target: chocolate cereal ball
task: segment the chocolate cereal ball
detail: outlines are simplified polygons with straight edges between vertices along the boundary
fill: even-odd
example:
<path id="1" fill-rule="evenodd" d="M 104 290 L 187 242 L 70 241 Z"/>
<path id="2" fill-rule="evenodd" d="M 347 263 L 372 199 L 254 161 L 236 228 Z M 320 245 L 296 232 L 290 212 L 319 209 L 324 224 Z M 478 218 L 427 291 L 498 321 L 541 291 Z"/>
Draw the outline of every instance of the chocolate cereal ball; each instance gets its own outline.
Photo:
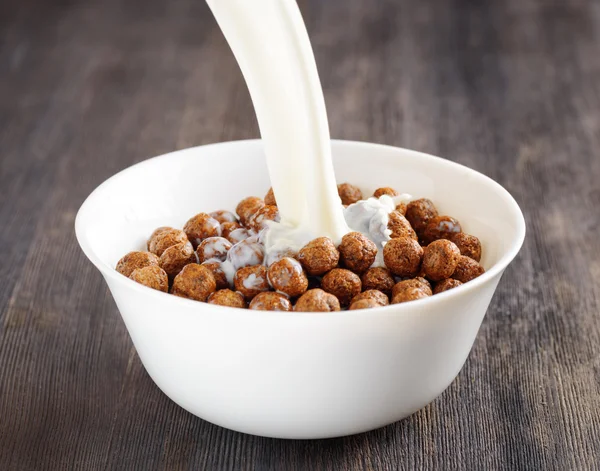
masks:
<path id="1" fill-rule="evenodd" d="M 433 294 L 438 294 L 445 291 L 455 288 L 463 284 L 459 281 L 451 278 L 447 278 L 447 279 L 441 281 L 437 283 L 436 284 L 434 289 Z"/>
<path id="2" fill-rule="evenodd" d="M 202 263 L 210 259 L 215 259 L 221 261 L 225 261 L 228 251 L 232 248 L 232 243 L 225 238 L 221 237 L 209 237 L 201 242 L 196 251 L 199 263 Z"/>
<path id="3" fill-rule="evenodd" d="M 451 277 L 461 282 L 466 283 L 476 278 L 485 272 L 484 268 L 476 261 L 466 256 L 461 255 L 459 258 L 458 263 L 454 272 Z"/>
<path id="4" fill-rule="evenodd" d="M 425 243 L 428 244 L 436 240 L 443 239 L 450 239 L 454 234 L 462 231 L 460 223 L 456 219 L 449 216 L 436 216 L 428 222 L 423 232 L 422 237 Z"/>
<path id="5" fill-rule="evenodd" d="M 268 280 L 273 289 L 277 291 L 285 294 L 290 297 L 294 297 L 299 296 L 308 290 L 308 280 L 300 263 L 294 259 L 289 257 L 285 257 L 270 265 L 268 269 Z"/>
<path id="6" fill-rule="evenodd" d="M 416 240 L 408 237 L 392 239 L 384 246 L 383 254 L 385 266 L 395 275 L 402 277 L 412 277 L 417 275 L 420 269 L 423 253 L 423 249 Z"/>
<path id="7" fill-rule="evenodd" d="M 389 270 L 383 267 L 373 267 L 368 270 L 361 276 L 362 288 L 364 290 L 379 290 L 389 296 L 395 283 L 395 281 Z"/>
<path id="8" fill-rule="evenodd" d="M 184 226 L 184 231 L 195 249 L 204 239 L 211 237 L 216 237 L 221 235 L 221 231 L 220 222 L 206 213 L 199 213 L 188 220 Z"/>
<path id="9" fill-rule="evenodd" d="M 264 198 L 264 203 L 267 205 L 277 206 L 277 205 L 274 193 L 272 186 L 268 191 Z"/>
<path id="10" fill-rule="evenodd" d="M 418 288 L 409 288 L 399 292 L 396 296 L 394 296 L 392 300 L 392 304 L 396 304 L 415 300 L 429 297 L 430 295 L 423 290 Z"/>
<path id="11" fill-rule="evenodd" d="M 212 273 L 215 279 L 216 283 L 216 289 L 219 290 L 225 289 L 230 287 L 227 277 L 222 267 L 222 262 L 217 260 L 208 260 L 202 263 L 202 265 L 209 269 Z"/>
<path id="12" fill-rule="evenodd" d="M 342 183 L 337 186 L 338 192 L 343 205 L 348 205 L 353 204 L 363 199 L 362 191 L 357 187 L 348 183 Z"/>
<path id="13" fill-rule="evenodd" d="M 336 267 L 339 261 L 340 255 L 333 242 L 329 237 L 320 237 L 313 240 L 303 247 L 298 254 L 298 259 L 309 275 L 315 276 L 322 275 Z"/>
<path id="14" fill-rule="evenodd" d="M 376 307 L 380 307 L 381 305 L 374 300 L 372 299 L 362 299 L 352 303 L 349 308 L 349 310 L 367 309 Z"/>
<path id="15" fill-rule="evenodd" d="M 211 304 L 240 308 L 246 308 L 247 304 L 242 294 L 228 289 L 221 289 L 216 291 L 209 296 L 207 302 Z"/>
<path id="16" fill-rule="evenodd" d="M 244 228 L 238 228 L 240 229 L 235 229 L 229 233 L 230 234 L 226 237 L 231 243 L 236 244 L 240 242 L 253 236 L 255 234 L 251 230 Z"/>
<path id="17" fill-rule="evenodd" d="M 407 208 L 407 204 L 403 202 L 401 202 L 397 204 L 395 210 L 397 211 L 404 216 L 406 215 Z"/>
<path id="18" fill-rule="evenodd" d="M 238 222 L 234 221 L 235 222 L 225 222 L 221 223 L 221 236 L 225 238 L 229 239 L 229 236 L 234 230 L 239 229 L 242 227 Z"/>
<path id="19" fill-rule="evenodd" d="M 388 229 L 392 231 L 389 238 L 409 237 L 415 240 L 419 240 L 416 233 L 408 221 L 400 212 L 395 210 L 389 214 Z"/>
<path id="20" fill-rule="evenodd" d="M 247 266 L 237 270 L 234 277 L 234 284 L 236 291 L 241 293 L 247 301 L 252 300 L 255 296 L 261 292 L 268 291 L 270 288 L 267 279 L 267 270 L 265 266 L 261 265 L 255 265 L 253 266 Z"/>
<path id="21" fill-rule="evenodd" d="M 263 263 L 264 255 L 264 247 L 252 238 L 243 240 L 232 246 L 227 255 L 227 260 L 231 263 L 235 270 L 248 266 L 259 265 Z"/>
<path id="22" fill-rule="evenodd" d="M 353 297 L 351 301 L 351 305 L 359 301 L 364 300 L 370 300 L 374 302 L 380 306 L 384 306 L 389 304 L 389 299 L 387 295 L 380 291 L 375 289 L 370 289 L 372 290 L 367 290 L 360 293 Z"/>
<path id="23" fill-rule="evenodd" d="M 189 241 L 184 231 L 177 229 L 167 227 L 163 227 L 154 231 L 150 237 L 147 244 L 148 246 L 148 250 L 160 257 L 166 249 L 174 245 Z"/>
<path id="24" fill-rule="evenodd" d="M 399 282 L 393 287 L 392 292 L 392 299 L 397 296 L 400 292 L 405 290 L 414 288 L 422 290 L 426 295 L 432 295 L 432 291 L 431 286 L 428 281 L 422 278 L 414 278 L 412 279 L 404 280 Z"/>
<path id="25" fill-rule="evenodd" d="M 481 244 L 478 238 L 474 236 L 462 232 L 458 232 L 450 235 L 450 240 L 459 248 L 461 255 L 469 257 L 478 262 L 480 261 L 481 257 Z"/>
<path id="26" fill-rule="evenodd" d="M 309 290 L 298 299 L 294 307 L 294 311 L 305 312 L 328 312 L 339 311 L 341 310 L 339 300 L 333 295 L 324 291 L 324 290 L 318 288 Z"/>
<path id="27" fill-rule="evenodd" d="M 450 277 L 455 271 L 460 256 L 460 252 L 457 246 L 451 241 L 444 239 L 439 239 L 428 245 L 424 250 L 422 268 L 427 278 L 433 281 L 440 281 Z"/>
<path id="28" fill-rule="evenodd" d="M 169 285 L 168 282 L 168 277 L 165 271 L 157 265 L 151 265 L 136 269 L 130 274 L 129 278 L 152 289 L 164 292 L 168 292 Z"/>
<path id="29" fill-rule="evenodd" d="M 265 205 L 264 201 L 260 198 L 251 196 L 244 199 L 237 205 L 236 209 L 236 213 L 238 214 L 240 221 L 244 226 L 248 226 L 248 222 L 249 223 L 252 216 Z"/>
<path id="30" fill-rule="evenodd" d="M 137 269 L 149 266 L 159 266 L 159 257 L 150 252 L 139 251 L 135 251 L 127 254 L 119 260 L 116 266 L 116 271 L 129 278 L 133 271 Z"/>
<path id="31" fill-rule="evenodd" d="M 422 198 L 408 203 L 405 215 L 406 219 L 408 220 L 415 231 L 420 235 L 425 228 L 428 222 L 434 217 L 438 216 L 438 212 L 432 201 L 426 198 Z"/>
<path id="32" fill-rule="evenodd" d="M 234 213 L 231 212 L 226 210 L 220 210 L 209 213 L 209 217 L 210 216 L 216 220 L 221 224 L 229 222 L 237 222 L 237 219 Z"/>
<path id="33" fill-rule="evenodd" d="M 274 292 L 262 292 L 255 296 L 250 303 L 249 308 L 253 310 L 272 311 L 292 311 L 292 304 L 286 296 L 282 294 Z"/>
<path id="34" fill-rule="evenodd" d="M 348 306 L 352 298 L 361 292 L 362 285 L 359 276 L 350 270 L 344 269 L 336 268 L 333 269 L 324 276 L 322 280 L 322 289 L 336 296 L 342 306 Z"/>
<path id="35" fill-rule="evenodd" d="M 399 195 L 399 194 L 396 190 L 390 187 L 384 187 L 376 189 L 373 195 L 376 199 L 384 195 L 389 195 L 387 196 L 394 197 Z"/>
<path id="36" fill-rule="evenodd" d="M 209 296 L 216 290 L 216 281 L 211 271 L 205 266 L 194 263 L 185 266 L 178 275 L 174 278 L 171 292 L 174 295 L 199 301 L 205 302 Z"/>
<path id="37" fill-rule="evenodd" d="M 340 254 L 340 258 L 345 267 L 357 273 L 362 273 L 369 269 L 374 262 L 377 255 L 377 247 L 374 242 L 359 232 L 350 232 L 344 236 L 338 249 Z"/>
<path id="38" fill-rule="evenodd" d="M 188 241 L 171 246 L 165 250 L 160 257 L 159 262 L 160 267 L 166 272 L 168 276 L 172 278 L 178 274 L 185 266 L 191 263 L 195 263 L 197 260 L 192 244 Z"/>
<path id="39" fill-rule="evenodd" d="M 267 227 L 267 221 L 272 221 L 279 222 L 280 218 L 279 213 L 277 206 L 269 205 L 265 205 L 260 209 L 253 215 L 248 223 L 249 227 L 255 231 L 255 232 L 259 232 Z"/>

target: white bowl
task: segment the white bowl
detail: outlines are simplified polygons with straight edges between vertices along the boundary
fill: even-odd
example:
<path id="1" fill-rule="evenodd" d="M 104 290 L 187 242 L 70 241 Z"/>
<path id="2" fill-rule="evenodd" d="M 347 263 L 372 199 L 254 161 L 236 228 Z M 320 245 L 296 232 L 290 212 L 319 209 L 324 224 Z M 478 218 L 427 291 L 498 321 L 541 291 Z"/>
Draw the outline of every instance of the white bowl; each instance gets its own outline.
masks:
<path id="1" fill-rule="evenodd" d="M 144 249 L 147 237 L 158 225 L 180 226 L 196 212 L 235 208 L 238 201 L 247 195 L 264 195 L 270 185 L 260 139 L 214 144 L 175 152 L 138 163 L 107 180 L 87 198 L 76 218 L 76 235 L 85 254 L 103 274 L 147 372 L 162 391 L 183 408 L 208 421 L 241 432 L 279 438 L 325 438 L 359 433 L 393 423 L 420 409 L 442 393 L 463 366 L 502 273 L 521 248 L 525 232 L 524 216 L 508 191 L 484 175 L 460 165 L 414 151 L 368 143 L 332 141 L 336 178 L 359 185 L 367 196 L 377 187 L 388 186 L 435 202 L 441 213 L 458 217 L 465 231 L 481 238 L 486 273 L 463 286 L 423 300 L 368 310 L 325 313 L 268 312 L 233 309 L 184 299 L 146 288 L 113 270 L 118 259 L 131 250 Z"/>

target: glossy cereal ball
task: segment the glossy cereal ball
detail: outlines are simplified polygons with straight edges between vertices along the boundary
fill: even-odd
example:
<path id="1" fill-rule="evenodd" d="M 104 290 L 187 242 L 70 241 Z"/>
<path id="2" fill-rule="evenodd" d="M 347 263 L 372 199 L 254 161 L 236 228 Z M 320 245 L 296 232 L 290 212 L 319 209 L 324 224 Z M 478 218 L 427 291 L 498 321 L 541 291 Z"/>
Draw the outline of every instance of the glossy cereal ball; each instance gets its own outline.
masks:
<path id="1" fill-rule="evenodd" d="M 392 299 L 398 295 L 402 291 L 407 289 L 411 289 L 415 288 L 424 291 L 427 295 L 432 296 L 432 291 L 431 286 L 428 281 L 422 278 L 415 278 L 411 279 L 405 280 L 399 282 L 393 287 L 392 294 Z"/>
<path id="2" fill-rule="evenodd" d="M 300 263 L 293 258 L 285 257 L 271 265 L 268 269 L 268 280 L 273 289 L 277 291 L 285 294 L 290 297 L 294 297 L 299 296 L 308 290 L 308 280 Z"/>
<path id="3" fill-rule="evenodd" d="M 292 258 L 297 260 L 298 253 L 291 249 L 287 248 L 287 249 L 276 250 L 272 250 L 265 254 L 264 264 L 269 267 L 274 263 L 286 257 Z"/>
<path id="4" fill-rule="evenodd" d="M 264 202 L 266 205 L 277 206 L 277 204 L 273 189 L 271 186 L 268 191 L 264 198 Z"/>
<path id="5" fill-rule="evenodd" d="M 228 281 L 225 273 L 222 267 L 222 262 L 217 260 L 208 260 L 202 263 L 202 265 L 208 268 L 212 272 L 216 282 L 216 289 L 219 290 L 225 289 L 231 287 Z"/>
<path id="6" fill-rule="evenodd" d="M 395 281 L 389 270 L 383 267 L 373 267 L 368 270 L 361 276 L 362 288 L 364 290 L 378 290 L 389 296 L 395 283 Z"/>
<path id="7" fill-rule="evenodd" d="M 392 231 L 389 238 L 409 237 L 415 240 L 419 240 L 416 233 L 408 221 L 400 212 L 395 210 L 389 214 L 388 229 Z"/>
<path id="8" fill-rule="evenodd" d="M 423 232 L 422 237 L 425 243 L 428 244 L 436 240 L 443 239 L 450 239 L 453 234 L 458 233 L 462 231 L 460 223 L 456 219 L 449 216 L 438 216 L 431 219 L 428 223 Z"/>
<path id="9" fill-rule="evenodd" d="M 129 278 L 141 284 L 153 289 L 164 292 L 168 292 L 169 285 L 168 282 L 168 277 L 165 271 L 157 265 L 151 265 L 136 269 L 130 274 Z"/>
<path id="10" fill-rule="evenodd" d="M 461 282 L 466 283 L 476 278 L 485 272 L 484 268 L 476 261 L 468 257 L 461 255 L 455 270 L 453 274 L 452 273 L 452 278 Z"/>
<path id="11" fill-rule="evenodd" d="M 172 294 L 182 297 L 199 301 L 205 302 L 210 295 L 216 291 L 216 281 L 211 271 L 205 266 L 194 263 L 185 266 L 177 276 L 173 279 Z"/>
<path id="12" fill-rule="evenodd" d="M 362 191 L 356 186 L 352 185 L 348 183 L 342 183 L 337 186 L 338 192 L 343 205 L 348 205 L 353 204 L 363 199 Z"/>
<path id="13" fill-rule="evenodd" d="M 380 307 L 381 305 L 374 300 L 372 299 L 365 298 L 352 303 L 351 304 L 349 308 L 349 310 L 369 309 L 370 308 Z"/>
<path id="14" fill-rule="evenodd" d="M 455 288 L 463 284 L 459 281 L 451 278 L 447 278 L 447 279 L 441 281 L 437 283 L 436 284 L 434 289 L 433 294 L 438 294 L 445 291 Z"/>
<path id="15" fill-rule="evenodd" d="M 416 240 L 408 237 L 392 239 L 384 246 L 383 254 L 385 266 L 395 275 L 402 277 L 415 277 L 419 272 L 423 253 L 423 249 Z"/>
<path id="16" fill-rule="evenodd" d="M 240 229 L 235 229 L 229 233 L 230 234 L 226 237 L 231 243 L 236 244 L 255 235 L 254 232 L 246 228 L 238 228 Z"/>
<path id="17" fill-rule="evenodd" d="M 248 238 L 239 242 L 232 246 L 227 255 L 227 260 L 231 263 L 235 270 L 248 266 L 259 265 L 263 263 L 264 257 L 264 247 L 252 238 Z"/>
<path id="18" fill-rule="evenodd" d="M 225 238 L 221 237 L 209 237 L 201 242 L 196 251 L 199 262 L 202 263 L 210 259 L 214 259 L 222 261 L 225 261 L 228 251 L 232 248 L 232 243 Z"/>
<path id="19" fill-rule="evenodd" d="M 247 266 L 237 270 L 234 277 L 234 284 L 236 291 L 241 293 L 247 301 L 252 300 L 258 293 L 270 290 L 267 278 L 267 270 L 265 266 L 261 265 L 255 265 L 253 266 Z"/>
<path id="20" fill-rule="evenodd" d="M 216 220 L 221 224 L 227 223 L 230 222 L 237 222 L 237 218 L 234 213 L 231 212 L 226 210 L 220 210 L 209 213 L 209 217 L 210 216 Z"/>
<path id="21" fill-rule="evenodd" d="M 396 304 L 426 298 L 430 296 L 423 290 L 418 288 L 409 288 L 399 292 L 396 296 L 394 296 L 392 300 L 392 304 Z"/>
<path id="22" fill-rule="evenodd" d="M 482 252 L 481 244 L 478 238 L 474 236 L 462 232 L 458 232 L 450 235 L 450 240 L 459 248 L 461 255 L 469 257 L 478 262 L 481 260 L 481 250 Z"/>
<path id="23" fill-rule="evenodd" d="M 298 299 L 294 307 L 294 311 L 305 312 L 326 312 L 339 311 L 341 310 L 339 300 L 333 295 L 317 288 L 309 290 Z"/>
<path id="24" fill-rule="evenodd" d="M 455 271 L 460 256 L 460 252 L 457 246 L 451 241 L 444 239 L 439 239 L 428 245 L 424 250 L 422 268 L 427 278 L 433 281 L 440 281 L 450 277 Z"/>
<path id="25" fill-rule="evenodd" d="M 211 304 L 240 308 L 246 308 L 247 304 L 242 294 L 228 289 L 221 289 L 216 291 L 209 296 L 207 302 Z"/>
<path id="26" fill-rule="evenodd" d="M 242 228 L 242 226 L 237 222 L 223 222 L 225 223 L 221 223 L 221 236 L 225 238 L 229 239 L 230 234 L 235 230 Z M 247 231 L 246 229 L 243 230 Z"/>
<path id="27" fill-rule="evenodd" d="M 369 269 L 374 262 L 377 255 L 377 247 L 374 242 L 359 232 L 350 232 L 344 236 L 338 249 L 340 255 L 340 259 L 346 268 L 357 273 L 362 273 Z"/>
<path id="28" fill-rule="evenodd" d="M 165 250 L 160 257 L 159 261 L 159 265 L 171 278 L 175 276 L 187 265 L 191 263 L 195 263 L 197 260 L 192 244 L 188 241 L 171 246 Z"/>
<path id="29" fill-rule="evenodd" d="M 167 248 L 181 243 L 188 242 L 188 239 L 184 231 L 177 229 L 167 227 L 163 227 L 154 231 L 150 237 L 147 244 L 148 246 L 148 250 L 160 257 Z"/>
<path id="30" fill-rule="evenodd" d="M 352 298 L 361 292 L 362 285 L 359 276 L 350 270 L 337 268 L 333 269 L 324 276 L 322 280 L 322 289 L 337 297 L 341 306 L 348 306 Z"/>
<path id="31" fill-rule="evenodd" d="M 236 208 L 236 212 L 239 217 L 240 221 L 242 225 L 247 226 L 250 221 L 252 216 L 265 205 L 264 201 L 260 198 L 251 196 L 244 199 L 238 204 Z"/>
<path id="32" fill-rule="evenodd" d="M 336 267 L 339 263 L 340 255 L 333 242 L 329 237 L 320 237 L 313 240 L 303 247 L 298 254 L 298 259 L 309 275 L 315 276 L 322 275 Z"/>
<path id="33" fill-rule="evenodd" d="M 195 249 L 204 239 L 211 237 L 217 237 L 221 235 L 221 227 L 219 221 L 218 221 L 206 213 L 199 213 L 188 220 L 184 226 L 184 231 Z"/>
<path id="34" fill-rule="evenodd" d="M 373 195 L 376 199 L 384 195 L 386 195 L 392 197 L 398 196 L 399 194 L 396 190 L 390 187 L 384 187 L 376 189 Z"/>
<path id="35" fill-rule="evenodd" d="M 127 277 L 129 277 L 134 270 L 150 266 L 158 266 L 159 262 L 159 257 L 150 252 L 134 251 L 127 254 L 119 260 L 116 266 L 116 271 Z"/>
<path id="36" fill-rule="evenodd" d="M 292 311 L 292 304 L 286 296 L 282 294 L 274 292 L 261 292 L 254 297 L 250 303 L 249 308 L 253 310 L 272 311 Z"/>
<path id="37" fill-rule="evenodd" d="M 438 211 L 432 201 L 426 198 L 422 198 L 408 203 L 405 216 L 419 236 L 430 220 L 438 215 Z"/>
<path id="38" fill-rule="evenodd" d="M 263 229 L 267 228 L 267 221 L 279 222 L 280 218 L 279 212 L 277 206 L 269 205 L 265 205 L 260 209 L 253 215 L 248 223 L 249 227 L 258 233 Z"/>
<path id="39" fill-rule="evenodd" d="M 380 291 L 375 289 L 370 289 L 372 290 L 367 290 L 362 292 L 353 297 L 351 301 L 351 305 L 359 301 L 364 300 L 370 300 L 376 303 L 381 306 L 389 305 L 389 299 L 387 295 Z"/>

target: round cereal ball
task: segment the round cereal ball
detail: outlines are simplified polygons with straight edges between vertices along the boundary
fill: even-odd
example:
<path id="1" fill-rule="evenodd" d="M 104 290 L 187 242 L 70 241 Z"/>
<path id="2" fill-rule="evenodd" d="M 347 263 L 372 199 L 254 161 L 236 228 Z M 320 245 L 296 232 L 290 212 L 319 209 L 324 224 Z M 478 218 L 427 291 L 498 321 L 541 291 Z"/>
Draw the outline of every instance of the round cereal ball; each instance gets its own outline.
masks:
<path id="1" fill-rule="evenodd" d="M 339 300 L 333 295 L 324 291 L 324 290 L 318 288 L 309 290 L 298 299 L 294 307 L 294 310 L 300 312 L 328 312 L 339 311 L 341 310 Z"/>
<path id="2" fill-rule="evenodd" d="M 373 195 L 375 198 L 379 198 L 384 195 L 386 195 L 392 197 L 398 196 L 399 194 L 396 190 L 390 187 L 381 187 L 383 188 L 379 188 L 374 191 Z"/>
<path id="3" fill-rule="evenodd" d="M 340 259 L 346 268 L 357 273 L 362 273 L 369 269 L 376 259 L 377 253 L 377 247 L 373 241 L 359 232 L 350 232 L 343 237 L 341 243 L 338 248 L 340 255 Z"/>
<path id="4" fill-rule="evenodd" d="M 268 268 L 274 263 L 286 257 L 297 259 L 298 253 L 291 249 L 287 248 L 286 249 L 276 250 L 272 250 L 265 255 L 264 263 Z"/>
<path id="5" fill-rule="evenodd" d="M 386 266 L 394 275 L 402 277 L 415 277 L 419 272 L 423 253 L 423 249 L 416 240 L 409 237 L 394 238 L 387 242 L 383 249 L 384 262 Z"/>
<path id="6" fill-rule="evenodd" d="M 211 304 L 240 308 L 246 308 L 247 304 L 242 294 L 228 289 L 220 289 L 216 291 L 209 296 L 207 302 Z"/>
<path id="7" fill-rule="evenodd" d="M 372 299 L 365 298 L 352 303 L 351 304 L 349 308 L 349 310 L 369 309 L 369 308 L 380 307 L 381 305 L 374 300 Z"/>
<path id="8" fill-rule="evenodd" d="M 226 237 L 231 243 L 236 244 L 255 235 L 254 232 L 246 228 L 239 228 L 231 231 L 227 237 Z"/>
<path id="9" fill-rule="evenodd" d="M 460 223 L 456 219 L 449 216 L 436 216 L 429 221 L 423 232 L 422 237 L 424 241 L 427 245 L 436 240 L 443 239 L 450 239 L 453 234 L 458 233 L 462 231 Z"/>
<path id="10" fill-rule="evenodd" d="M 216 220 L 221 224 L 227 223 L 230 222 L 237 222 L 237 218 L 235 214 L 233 212 L 225 210 L 220 210 L 209 213 L 209 217 L 210 216 Z"/>
<path id="11" fill-rule="evenodd" d="M 268 191 L 264 198 L 264 203 L 267 205 L 277 206 L 277 204 L 273 189 L 271 186 Z"/>
<path id="12" fill-rule="evenodd" d="M 378 290 L 389 296 L 395 283 L 395 281 L 389 270 L 383 267 L 373 267 L 368 270 L 361 276 L 362 288 L 364 290 Z"/>
<path id="13" fill-rule="evenodd" d="M 458 232 L 450 235 L 450 240 L 459 248 L 461 255 L 469 257 L 478 262 L 481 260 L 481 244 L 478 238 L 474 236 L 462 232 Z"/>
<path id="14" fill-rule="evenodd" d="M 294 297 L 299 296 L 308 290 L 308 279 L 300 263 L 294 259 L 289 257 L 285 257 L 270 265 L 268 269 L 268 280 L 273 289 L 277 291 L 285 294 L 290 297 Z"/>
<path id="15" fill-rule="evenodd" d="M 240 221 L 242 225 L 247 226 L 252 216 L 265 205 L 264 201 L 258 197 L 251 196 L 244 199 L 238 204 L 236 208 L 236 212 L 239 217 Z"/>
<path id="16" fill-rule="evenodd" d="M 438 211 L 432 201 L 426 198 L 421 198 L 408 203 L 405 215 L 406 218 L 410 223 L 413 228 L 419 235 L 423 231 L 430 220 L 438 215 Z"/>
<path id="17" fill-rule="evenodd" d="M 372 290 L 367 290 L 362 292 L 353 297 L 351 301 L 351 305 L 359 301 L 364 300 L 369 300 L 374 301 L 377 305 L 384 306 L 389 304 L 389 299 L 387 295 L 380 291 L 375 289 L 370 289 Z"/>
<path id="18" fill-rule="evenodd" d="M 261 292 L 254 297 L 250 303 L 249 308 L 253 310 L 272 311 L 292 311 L 292 304 L 286 296 L 280 293 L 272 292 Z"/>
<path id="19" fill-rule="evenodd" d="M 202 265 L 208 268 L 212 272 L 216 282 L 216 289 L 219 290 L 225 289 L 230 287 L 227 277 L 222 267 L 222 262 L 217 260 L 208 260 L 202 263 Z"/>
<path id="20" fill-rule="evenodd" d="M 452 278 L 461 282 L 466 283 L 476 278 L 485 272 L 484 268 L 476 261 L 466 256 L 460 255 L 456 268 L 453 274 L 452 273 Z"/>
<path id="21" fill-rule="evenodd" d="M 235 230 L 242 228 L 242 226 L 237 222 L 223 222 L 225 223 L 221 223 L 221 236 L 225 238 L 229 239 L 230 234 Z M 243 230 L 247 231 L 246 229 Z"/>
<path id="22" fill-rule="evenodd" d="M 327 237 L 320 237 L 311 241 L 300 250 L 298 254 L 298 259 L 309 275 L 316 276 L 322 275 L 336 267 L 339 263 L 340 255 L 332 240 Z"/>
<path id="23" fill-rule="evenodd" d="M 362 285 L 359 276 L 350 270 L 344 269 L 336 268 L 333 269 L 324 276 L 322 280 L 322 289 L 337 297 L 342 306 L 348 306 L 352 298 L 361 292 Z"/>
<path id="24" fill-rule="evenodd" d="M 160 266 L 171 278 L 175 276 L 187 265 L 197 261 L 193 246 L 189 241 L 187 241 L 172 246 L 165 250 L 160 257 L 159 262 Z"/>
<path id="25" fill-rule="evenodd" d="M 201 263 L 210 259 L 214 259 L 222 261 L 225 261 L 228 251 L 232 248 L 232 243 L 225 238 L 221 237 L 209 237 L 201 242 L 196 251 L 200 263 Z"/>
<path id="26" fill-rule="evenodd" d="M 401 202 L 397 204 L 395 210 L 397 211 L 404 216 L 406 215 L 407 208 L 407 204 L 403 202 Z"/>
<path id="27" fill-rule="evenodd" d="M 174 279 L 171 291 L 174 295 L 199 301 L 205 302 L 210 295 L 216 291 L 216 281 L 211 271 L 205 266 L 193 263 L 185 266 Z"/>
<path id="28" fill-rule="evenodd" d="M 252 238 L 248 238 L 233 245 L 227 253 L 227 259 L 232 265 L 235 270 L 248 266 L 259 265 L 263 263 L 264 257 L 264 247 Z"/>
<path id="29" fill-rule="evenodd" d="M 400 212 L 395 210 L 389 214 L 388 229 L 391 230 L 390 238 L 410 237 L 415 240 L 419 240 L 416 233 L 408 221 Z"/>
<path id="30" fill-rule="evenodd" d="M 220 222 L 206 213 L 199 213 L 188 220 L 185 224 L 183 229 L 192 245 L 196 247 L 205 239 L 211 237 L 216 237 L 221 235 L 221 231 Z"/>
<path id="31" fill-rule="evenodd" d="M 259 232 L 267 227 L 267 221 L 272 221 L 279 222 L 280 218 L 279 212 L 277 206 L 271 205 L 265 205 L 260 209 L 253 215 L 248 223 L 249 227 L 255 231 L 255 232 Z"/>
<path id="32" fill-rule="evenodd" d="M 136 269 L 130 274 L 129 278 L 152 289 L 164 292 L 168 292 L 169 285 L 168 281 L 168 277 L 165 271 L 157 265 L 151 265 Z"/>
<path id="33" fill-rule="evenodd" d="M 455 288 L 463 284 L 459 281 L 451 278 L 447 278 L 447 279 L 441 281 L 437 283 L 436 284 L 434 289 L 433 294 L 438 294 L 445 291 Z"/>
<path id="34" fill-rule="evenodd" d="M 127 277 L 129 277 L 134 270 L 150 266 L 159 266 L 159 257 L 151 252 L 138 251 L 134 251 L 127 254 L 119 260 L 116 266 L 116 271 Z"/>
<path id="35" fill-rule="evenodd" d="M 164 227 L 156 230 L 150 237 L 147 244 L 149 251 L 160 257 L 166 249 L 177 244 L 188 242 L 188 239 L 184 231 L 177 229 Z"/>
<path id="36" fill-rule="evenodd" d="M 427 280 L 420 278 L 415 278 L 411 279 L 405 280 L 399 282 L 393 287 L 392 294 L 392 299 L 398 295 L 401 291 L 414 288 L 422 290 L 428 295 L 432 295 L 432 291 L 431 286 Z"/>
<path id="37" fill-rule="evenodd" d="M 356 186 L 352 185 L 348 183 L 342 183 L 337 186 L 338 192 L 343 205 L 348 205 L 353 204 L 363 199 L 362 191 Z"/>
<path id="38" fill-rule="evenodd" d="M 418 288 L 408 288 L 401 291 L 395 296 L 392 299 L 392 304 L 396 304 L 425 298 L 431 296 L 423 290 Z"/>
<path id="39" fill-rule="evenodd" d="M 236 291 L 241 293 L 248 302 L 255 297 L 258 293 L 270 290 L 267 278 L 267 270 L 265 266 L 261 265 L 255 265 L 253 266 L 247 266 L 237 270 L 234 277 L 234 284 Z"/>
<path id="40" fill-rule="evenodd" d="M 450 277 L 455 271 L 460 256 L 460 252 L 457 246 L 451 241 L 444 239 L 439 239 L 428 245 L 424 250 L 422 268 L 427 278 L 433 281 L 440 281 Z"/>

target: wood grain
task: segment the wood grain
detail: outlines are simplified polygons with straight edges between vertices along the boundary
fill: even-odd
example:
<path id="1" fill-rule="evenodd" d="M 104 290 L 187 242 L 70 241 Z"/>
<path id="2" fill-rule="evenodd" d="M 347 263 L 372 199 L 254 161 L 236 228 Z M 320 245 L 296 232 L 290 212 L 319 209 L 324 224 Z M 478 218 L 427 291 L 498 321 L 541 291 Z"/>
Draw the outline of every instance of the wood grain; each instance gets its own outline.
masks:
<path id="1" fill-rule="evenodd" d="M 600 468 L 600 178 L 600 5 L 587 0 L 420 0 L 305 0 L 300 2 L 315 49 L 334 137 L 388 143 L 441 155 L 481 171 L 503 184 L 523 206 L 529 230 L 523 250 L 504 276 L 467 363 L 457 379 L 439 399 L 407 419 L 371 433 L 324 441 L 283 441 L 243 435 L 204 422 L 175 405 L 155 387 L 141 365 L 103 280 L 79 250 L 72 231 L 76 210 L 91 190 L 111 174 L 150 156 L 198 144 L 259 135 L 247 91 L 232 55 L 202 0 L 147 1 L 104 0 L 7 0 L 0 5 L 0 470 L 125 470 L 320 470 L 477 469 L 572 470 Z"/>

